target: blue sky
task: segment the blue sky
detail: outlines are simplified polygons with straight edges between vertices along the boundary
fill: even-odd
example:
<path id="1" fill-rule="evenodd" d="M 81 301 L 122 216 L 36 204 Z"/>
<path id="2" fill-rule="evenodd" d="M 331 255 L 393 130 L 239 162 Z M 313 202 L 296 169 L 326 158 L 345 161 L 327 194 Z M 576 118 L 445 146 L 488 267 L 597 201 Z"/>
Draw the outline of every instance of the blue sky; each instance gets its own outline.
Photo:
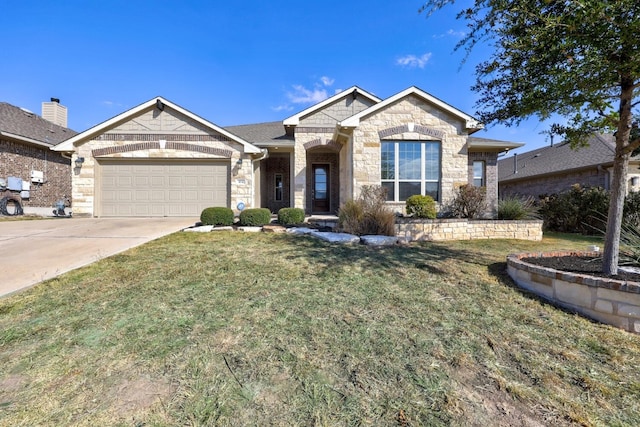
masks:
<path id="1" fill-rule="evenodd" d="M 356 85 L 384 99 L 413 85 L 474 116 L 477 95 L 471 91 L 475 63 L 487 55 L 486 49 L 476 49 L 466 64 L 460 65 L 465 53 L 452 50 L 465 32 L 465 23 L 454 20 L 458 6 L 446 9 L 429 18 L 417 12 L 422 4 L 420 0 L 328 0 L 313 2 L 287 0 L 259 1 L 166 1 L 162 0 L 92 1 L 32 1 L 4 0 L 0 17 L 1 63 L 0 100 L 40 113 L 41 103 L 55 96 L 68 108 L 69 127 L 80 132 L 159 95 L 220 126 L 224 126 L 282 120 L 339 91 Z M 547 143 L 541 132 L 549 127 L 533 119 L 516 128 L 494 126 L 474 136 L 524 142 L 526 151 Z"/>

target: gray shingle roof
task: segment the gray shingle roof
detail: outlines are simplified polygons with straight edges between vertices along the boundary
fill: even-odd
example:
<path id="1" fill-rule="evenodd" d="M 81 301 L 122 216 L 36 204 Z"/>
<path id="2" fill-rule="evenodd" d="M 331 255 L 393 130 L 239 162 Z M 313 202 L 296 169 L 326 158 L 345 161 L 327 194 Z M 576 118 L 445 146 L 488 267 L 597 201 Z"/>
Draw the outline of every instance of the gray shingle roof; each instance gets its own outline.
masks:
<path id="1" fill-rule="evenodd" d="M 575 149 L 571 148 L 570 144 L 564 142 L 541 148 L 517 155 L 517 173 L 514 173 L 514 155 L 509 156 L 498 161 L 498 174 L 500 183 L 543 175 L 549 175 L 603 165 L 611 164 L 614 158 L 615 140 L 613 135 L 596 134 L 589 138 L 588 146 Z"/>
<path id="2" fill-rule="evenodd" d="M 276 122 L 271 122 L 224 127 L 224 129 L 240 137 L 246 141 L 258 146 L 278 145 L 285 146 L 294 144 L 294 139 L 291 137 L 286 135 L 284 125 L 280 120 Z"/>
<path id="3" fill-rule="evenodd" d="M 0 102 L 0 132 L 2 133 L 15 135 L 19 137 L 35 140 L 46 145 L 52 146 L 69 138 L 77 134 L 77 132 L 67 128 L 62 127 L 51 122 L 34 113 L 28 111 L 4 102 Z"/>

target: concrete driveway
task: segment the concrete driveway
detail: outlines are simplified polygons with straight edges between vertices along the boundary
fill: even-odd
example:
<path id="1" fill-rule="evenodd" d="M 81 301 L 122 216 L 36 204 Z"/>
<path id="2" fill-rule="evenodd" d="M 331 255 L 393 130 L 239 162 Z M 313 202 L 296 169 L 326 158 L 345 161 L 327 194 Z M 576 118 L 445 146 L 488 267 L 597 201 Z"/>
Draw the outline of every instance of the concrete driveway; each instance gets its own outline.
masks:
<path id="1" fill-rule="evenodd" d="M 0 270 L 4 271 L 0 279 L 0 297 L 32 286 L 43 281 L 144 243 L 194 225 L 200 218 L 56 218 L 52 219 L 16 221 L 0 221 Z"/>

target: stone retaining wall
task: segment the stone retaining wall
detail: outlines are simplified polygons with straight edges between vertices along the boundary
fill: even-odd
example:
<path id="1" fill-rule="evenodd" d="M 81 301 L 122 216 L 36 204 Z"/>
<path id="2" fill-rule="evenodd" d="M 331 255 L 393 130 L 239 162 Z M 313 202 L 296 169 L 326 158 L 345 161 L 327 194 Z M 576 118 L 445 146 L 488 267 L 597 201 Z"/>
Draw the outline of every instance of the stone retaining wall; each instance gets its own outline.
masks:
<path id="1" fill-rule="evenodd" d="M 573 310 L 595 320 L 618 327 L 631 332 L 640 333 L 640 283 L 623 281 L 560 271 L 524 262 L 521 258 L 538 257 L 567 256 L 602 256 L 597 252 L 553 252 L 549 253 L 521 254 L 508 255 L 507 260 L 508 274 L 520 287 L 530 291 L 557 305 Z"/>
<path id="2" fill-rule="evenodd" d="M 395 225 L 397 236 L 408 241 L 436 241 L 459 240 L 490 239 L 516 239 L 540 241 L 543 235 L 542 228 L 543 221 L 537 220 L 512 221 L 490 220 L 446 219 L 436 219 L 432 220 L 405 218 L 398 218 Z"/>

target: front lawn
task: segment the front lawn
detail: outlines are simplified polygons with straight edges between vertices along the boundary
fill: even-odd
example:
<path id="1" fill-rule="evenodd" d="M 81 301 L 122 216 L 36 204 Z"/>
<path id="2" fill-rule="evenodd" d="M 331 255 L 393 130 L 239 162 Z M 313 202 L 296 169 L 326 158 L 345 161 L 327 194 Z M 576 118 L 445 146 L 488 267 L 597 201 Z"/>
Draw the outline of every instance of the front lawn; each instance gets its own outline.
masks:
<path id="1" fill-rule="evenodd" d="M 43 283 L 23 293 L 0 300 L 0 425 L 244 426 L 339 425 L 404 426 L 468 425 L 486 426 L 539 425 L 637 425 L 640 415 L 640 337 L 557 309 L 515 287 L 504 271 L 507 253 L 586 248 L 593 239 L 556 235 L 537 242 L 495 240 L 420 244 L 384 249 L 332 245 L 307 237 L 262 233 L 216 232 L 212 233 L 177 233 Z"/>

